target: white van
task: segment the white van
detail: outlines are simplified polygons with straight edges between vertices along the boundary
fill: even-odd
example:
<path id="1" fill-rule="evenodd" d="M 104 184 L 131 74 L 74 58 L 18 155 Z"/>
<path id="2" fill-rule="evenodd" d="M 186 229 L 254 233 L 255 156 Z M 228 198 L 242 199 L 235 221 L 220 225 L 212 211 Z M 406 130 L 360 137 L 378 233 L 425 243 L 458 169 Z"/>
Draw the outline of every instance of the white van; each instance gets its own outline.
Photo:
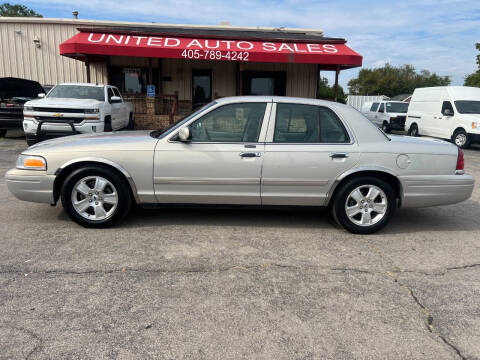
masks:
<path id="1" fill-rule="evenodd" d="M 406 128 L 409 135 L 414 136 L 425 135 L 450 140 L 458 146 L 462 148 L 468 148 L 471 143 L 476 143 L 480 142 L 480 88 L 459 86 L 419 88 L 414 90 L 407 114 Z"/>
<path id="2" fill-rule="evenodd" d="M 406 116 L 409 104 L 405 102 L 395 101 L 381 101 L 377 102 L 366 102 L 363 106 L 361 112 L 376 125 L 382 128 L 384 132 L 388 133 L 392 130 L 404 131 L 404 127 L 406 119 Z"/>

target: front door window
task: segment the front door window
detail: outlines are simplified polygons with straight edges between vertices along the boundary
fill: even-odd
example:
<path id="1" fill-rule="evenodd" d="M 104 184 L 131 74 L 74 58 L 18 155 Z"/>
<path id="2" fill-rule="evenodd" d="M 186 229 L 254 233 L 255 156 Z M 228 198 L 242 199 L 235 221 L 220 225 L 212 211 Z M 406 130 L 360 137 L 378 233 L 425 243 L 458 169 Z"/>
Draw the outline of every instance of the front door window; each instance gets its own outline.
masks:
<path id="1" fill-rule="evenodd" d="M 257 142 L 265 112 L 266 103 L 239 103 L 222 106 L 210 112 L 196 121 L 191 126 L 192 142 Z"/>

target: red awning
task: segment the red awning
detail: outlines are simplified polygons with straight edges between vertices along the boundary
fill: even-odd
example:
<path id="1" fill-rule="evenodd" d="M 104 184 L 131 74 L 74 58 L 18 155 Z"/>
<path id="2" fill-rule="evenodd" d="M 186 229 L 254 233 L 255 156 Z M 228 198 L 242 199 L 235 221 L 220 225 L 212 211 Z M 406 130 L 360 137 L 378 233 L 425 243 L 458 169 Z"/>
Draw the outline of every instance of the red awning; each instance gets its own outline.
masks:
<path id="1" fill-rule="evenodd" d="M 298 42 L 278 42 L 216 39 L 140 35 L 128 34 L 117 34 L 94 32 L 80 32 L 60 45 L 60 54 L 66 56 L 82 59 L 87 55 L 110 55 L 144 57 L 230 61 L 253 62 L 294 63 L 304 63 L 323 64 L 326 68 L 339 66 L 341 69 L 362 66 L 362 57 L 357 53 L 344 44 L 316 42 L 312 43 Z"/>

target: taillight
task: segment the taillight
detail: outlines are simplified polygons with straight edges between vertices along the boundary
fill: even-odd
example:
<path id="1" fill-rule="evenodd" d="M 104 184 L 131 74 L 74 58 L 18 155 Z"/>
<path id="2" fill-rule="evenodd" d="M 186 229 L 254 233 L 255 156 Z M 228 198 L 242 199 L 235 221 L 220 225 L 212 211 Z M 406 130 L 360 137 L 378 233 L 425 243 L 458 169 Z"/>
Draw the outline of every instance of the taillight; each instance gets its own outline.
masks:
<path id="1" fill-rule="evenodd" d="M 460 148 L 458 148 L 458 153 L 456 169 L 457 173 L 463 173 L 464 171 L 464 154 L 462 149 Z"/>

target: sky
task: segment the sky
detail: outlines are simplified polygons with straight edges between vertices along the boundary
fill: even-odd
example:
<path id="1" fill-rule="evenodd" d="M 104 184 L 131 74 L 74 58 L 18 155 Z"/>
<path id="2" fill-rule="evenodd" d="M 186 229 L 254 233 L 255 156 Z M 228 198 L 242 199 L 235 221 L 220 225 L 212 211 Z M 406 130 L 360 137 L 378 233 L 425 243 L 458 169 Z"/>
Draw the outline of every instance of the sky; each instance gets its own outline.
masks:
<path id="1" fill-rule="evenodd" d="M 217 25 L 224 20 L 232 25 L 245 26 L 289 27 L 322 29 L 326 37 L 344 37 L 351 48 L 363 56 L 363 68 L 381 67 L 386 63 L 394 65 L 412 64 L 418 70 L 426 69 L 443 76 L 448 75 L 452 77 L 452 85 L 463 85 L 465 76 L 477 70 L 475 42 L 480 42 L 480 0 L 355 1 L 351 0 L 322 1 L 308 0 L 283 0 L 279 1 L 263 0 L 161 0 L 82 0 L 32 0 L 20 2 L 47 17 L 72 18 L 71 10 L 77 10 L 81 19 L 132 21 L 164 23 Z M 340 83 L 346 90 L 348 81 L 357 76 L 359 69 L 343 70 L 340 75 Z M 334 73 L 324 71 L 325 76 L 333 83 Z"/>

